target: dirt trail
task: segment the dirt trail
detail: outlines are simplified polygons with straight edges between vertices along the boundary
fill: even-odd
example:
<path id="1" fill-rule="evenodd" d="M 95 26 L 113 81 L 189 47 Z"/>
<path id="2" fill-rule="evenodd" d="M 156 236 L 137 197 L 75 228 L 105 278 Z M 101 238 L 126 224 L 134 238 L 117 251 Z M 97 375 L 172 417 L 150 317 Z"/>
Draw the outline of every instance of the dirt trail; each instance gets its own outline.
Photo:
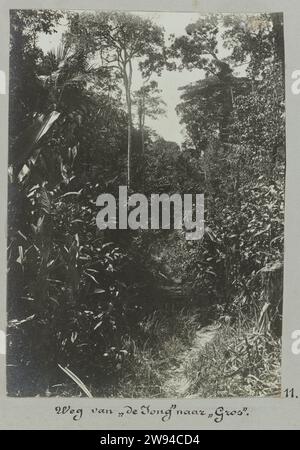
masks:
<path id="1" fill-rule="evenodd" d="M 165 371 L 165 381 L 162 387 L 163 396 L 172 398 L 177 397 L 191 397 L 188 393 L 192 381 L 185 376 L 186 368 L 192 360 L 196 360 L 201 350 L 207 344 L 213 340 L 220 325 L 209 325 L 198 330 L 193 343 L 191 347 L 174 356 L 174 365 Z M 179 246 L 184 238 L 177 230 L 171 233 L 167 244 L 168 252 L 166 252 L 166 248 L 161 242 L 155 247 L 153 247 L 153 259 L 158 263 L 160 268 L 159 273 L 162 278 L 161 290 L 164 301 L 168 300 L 173 303 L 180 301 L 182 306 L 188 303 L 186 298 L 186 294 L 180 272 L 180 263 L 178 268 L 176 262 L 178 258 L 177 254 L 173 247 L 173 251 L 176 256 L 175 260 L 171 257 L 170 248 L 171 243 L 174 242 L 175 249 Z M 182 249 L 179 248 L 178 254 L 181 255 Z"/>
<path id="2" fill-rule="evenodd" d="M 219 326 L 208 326 L 198 330 L 192 347 L 181 353 L 176 358 L 178 363 L 177 365 L 169 369 L 167 375 L 167 379 L 163 387 L 164 395 L 167 397 L 184 397 L 186 398 L 191 397 L 188 392 L 191 382 L 186 376 L 185 373 L 186 366 L 190 364 L 191 360 L 196 359 L 199 353 L 204 346 L 213 340 L 218 330 Z"/>

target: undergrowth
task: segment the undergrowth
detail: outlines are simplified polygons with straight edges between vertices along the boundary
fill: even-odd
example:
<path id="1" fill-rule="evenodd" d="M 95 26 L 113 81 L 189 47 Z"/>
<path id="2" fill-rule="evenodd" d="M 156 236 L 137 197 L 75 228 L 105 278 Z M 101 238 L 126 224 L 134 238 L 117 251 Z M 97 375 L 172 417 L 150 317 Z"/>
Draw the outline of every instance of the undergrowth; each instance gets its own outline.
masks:
<path id="1" fill-rule="evenodd" d="M 267 330 L 258 330 L 257 320 L 244 317 L 233 324 L 223 324 L 217 331 L 213 340 L 205 345 L 199 352 L 197 358 L 186 359 L 189 351 L 192 347 L 200 320 L 199 315 L 187 310 L 183 310 L 171 316 L 162 318 L 155 314 L 141 324 L 149 334 L 149 338 L 142 346 L 132 340 L 131 344 L 133 351 L 124 368 L 124 376 L 119 384 L 116 395 L 124 397 L 166 397 L 165 387 L 170 375 L 170 369 L 176 371 L 182 362 L 185 355 L 184 371 L 189 387 L 184 396 L 197 398 L 214 397 L 263 397 L 280 395 L 280 371 L 281 349 L 280 341 Z"/>
<path id="2" fill-rule="evenodd" d="M 196 360 L 192 360 L 186 369 L 186 375 L 191 381 L 188 394 L 198 397 L 253 397 L 258 396 L 263 397 L 280 395 L 280 371 L 281 349 L 280 342 L 269 333 L 257 331 L 253 321 L 249 325 L 245 322 L 235 326 L 226 325 L 219 329 L 213 341 L 207 344 L 200 353 Z"/>
<path id="3" fill-rule="evenodd" d="M 170 366 L 176 368 L 180 363 L 180 354 L 188 348 L 192 346 L 201 317 L 198 311 L 183 308 L 179 310 L 174 309 L 169 315 L 163 314 L 159 311 L 155 312 L 140 324 L 147 338 L 139 342 L 132 339 L 129 344 L 132 350 L 130 355 L 124 368 L 124 375 L 121 379 L 117 389 L 116 395 L 123 397 L 164 397 L 163 387 L 169 375 Z"/>
<path id="4" fill-rule="evenodd" d="M 168 398 L 168 387 L 176 378 L 176 373 L 183 371 L 185 382 L 188 387 L 183 396 L 195 398 L 244 397 L 264 397 L 280 395 L 280 371 L 281 349 L 280 340 L 272 335 L 269 331 L 258 327 L 259 322 L 255 316 L 250 320 L 248 315 L 239 316 L 232 324 L 222 316 L 214 323 L 216 331 L 213 339 L 195 352 L 195 342 L 197 332 L 205 333 L 206 328 L 200 328 L 205 325 L 203 313 L 198 309 L 173 307 L 167 315 L 163 308 L 155 311 L 138 324 L 140 331 L 135 338 L 131 337 L 124 344 L 128 352 L 117 377 L 97 386 L 90 384 L 84 386 L 96 397 L 147 398 Z M 83 388 L 72 382 L 52 387 L 50 395 L 71 396 L 83 396 Z M 178 391 L 178 397 L 182 397 Z"/>

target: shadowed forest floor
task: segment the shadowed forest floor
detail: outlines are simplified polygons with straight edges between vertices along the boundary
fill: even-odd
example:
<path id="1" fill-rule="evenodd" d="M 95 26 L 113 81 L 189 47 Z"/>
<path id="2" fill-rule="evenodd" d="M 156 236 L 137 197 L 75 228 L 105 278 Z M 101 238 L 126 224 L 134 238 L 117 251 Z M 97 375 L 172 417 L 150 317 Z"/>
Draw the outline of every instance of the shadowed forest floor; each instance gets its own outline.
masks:
<path id="1" fill-rule="evenodd" d="M 156 305 L 136 326 L 138 332 L 134 337 L 130 336 L 124 344 L 127 349 L 119 372 L 98 382 L 82 383 L 63 382 L 52 386 L 45 395 L 52 396 L 83 396 L 85 386 L 93 397 L 150 398 L 182 398 L 276 396 L 280 396 L 280 376 L 281 344 L 280 339 L 269 333 L 267 329 L 261 327 L 261 315 L 250 315 L 242 310 L 236 311 L 235 316 L 226 315 L 222 307 L 218 313 L 209 305 L 199 307 L 191 299 L 187 284 L 182 276 L 187 243 L 180 233 L 174 232 L 167 234 L 158 235 L 152 247 L 151 255 L 156 265 L 156 270 L 159 275 L 159 289 L 160 294 L 156 300 Z"/>
<path id="2" fill-rule="evenodd" d="M 169 301 L 156 310 L 140 324 L 147 338 L 140 343 L 131 342 L 132 353 L 117 389 L 112 395 L 124 397 L 196 398 L 207 397 L 266 396 L 280 396 L 280 373 L 281 347 L 280 340 L 271 335 L 268 331 L 258 328 L 258 316 L 252 317 L 240 310 L 235 319 L 223 314 L 209 316 L 209 307 L 196 308 L 189 300 L 188 292 L 180 276 L 183 259 L 180 255 L 184 253 L 186 243 L 177 232 L 167 245 L 157 245 L 156 257 L 164 282 L 163 293 L 169 297 Z"/>
<path id="3" fill-rule="evenodd" d="M 192 364 L 198 357 L 200 351 L 210 342 L 214 339 L 218 326 L 207 326 L 196 332 L 195 339 L 191 348 L 185 350 L 177 356 L 177 366 L 176 364 L 167 371 L 168 378 L 163 387 L 166 397 L 192 397 L 188 394 L 191 384 L 191 380 L 187 377 L 186 370 L 188 366 Z"/>
<path id="4" fill-rule="evenodd" d="M 127 366 L 118 388 L 111 395 L 120 397 L 167 398 L 181 398 L 230 397 L 246 396 L 275 397 L 280 396 L 280 366 L 281 354 L 279 341 L 268 334 L 258 332 L 253 321 L 249 321 L 233 325 L 223 324 L 214 324 L 198 329 L 197 321 L 198 315 L 182 311 L 176 316 L 169 320 L 177 330 L 173 335 L 171 330 L 166 331 L 166 324 L 164 320 L 158 321 L 153 325 L 156 333 L 169 333 L 169 337 L 157 343 L 156 347 L 146 344 L 142 347 L 135 346 L 131 361 Z M 152 324 L 156 322 L 153 317 Z"/>

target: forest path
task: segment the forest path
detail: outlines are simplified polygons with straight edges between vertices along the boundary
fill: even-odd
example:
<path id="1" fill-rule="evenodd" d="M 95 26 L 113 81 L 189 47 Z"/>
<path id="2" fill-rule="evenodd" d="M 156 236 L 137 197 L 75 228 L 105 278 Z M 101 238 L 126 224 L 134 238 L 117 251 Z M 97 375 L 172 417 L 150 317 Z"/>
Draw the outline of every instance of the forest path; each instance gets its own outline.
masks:
<path id="1" fill-rule="evenodd" d="M 189 295 L 181 276 L 183 269 L 182 265 L 183 251 L 186 251 L 186 240 L 182 234 L 176 230 L 171 232 L 168 238 L 162 241 L 158 241 L 158 245 L 154 246 L 153 257 L 159 265 L 159 272 L 162 282 L 160 286 L 164 301 L 173 302 L 183 306 L 190 304 Z M 199 354 L 206 344 L 210 343 L 214 338 L 221 325 L 210 325 L 201 327 L 199 322 L 199 329 L 196 331 L 194 339 L 191 345 L 174 355 L 170 355 L 170 360 L 172 363 L 164 372 L 164 381 L 162 387 L 162 397 L 192 397 L 188 394 L 192 381 L 188 375 L 188 366 L 197 361 Z"/>
<path id="2" fill-rule="evenodd" d="M 166 376 L 166 380 L 163 386 L 164 397 L 182 397 L 189 398 L 188 392 L 192 381 L 187 376 L 187 368 L 193 360 L 196 360 L 200 352 L 205 346 L 213 340 L 220 326 L 216 325 L 211 325 L 204 327 L 197 331 L 192 347 L 180 353 L 176 358 L 176 364 L 168 369 Z"/>

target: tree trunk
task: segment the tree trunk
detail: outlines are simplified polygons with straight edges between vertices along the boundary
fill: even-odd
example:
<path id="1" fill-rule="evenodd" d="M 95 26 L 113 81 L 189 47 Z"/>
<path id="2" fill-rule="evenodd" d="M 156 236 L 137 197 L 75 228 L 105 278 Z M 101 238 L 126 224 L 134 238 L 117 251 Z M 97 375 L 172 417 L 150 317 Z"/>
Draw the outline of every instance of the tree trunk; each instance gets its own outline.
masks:
<path id="1" fill-rule="evenodd" d="M 127 151 L 127 187 L 129 191 L 131 184 L 131 158 L 132 136 L 132 108 L 131 93 L 132 71 L 132 65 L 130 60 L 124 63 L 123 70 L 123 77 L 125 89 L 126 97 L 126 101 L 128 117 L 128 128 Z M 127 75 L 127 62 L 128 62 L 129 66 L 129 71 Z"/>
<path id="2" fill-rule="evenodd" d="M 128 117 L 128 129 L 127 150 L 127 185 L 128 189 L 130 189 L 131 183 L 131 156 L 132 136 L 132 117 L 131 100 L 130 89 L 128 85 L 127 84 L 126 93 L 126 98 Z"/>
<path id="3" fill-rule="evenodd" d="M 144 185 L 145 165 L 145 144 L 144 125 L 145 120 L 144 113 L 141 119 L 141 183 L 143 187 Z"/>
<path id="4" fill-rule="evenodd" d="M 140 134 L 141 142 L 141 148 L 139 158 L 138 168 L 139 176 L 139 180 L 138 182 L 141 188 L 143 188 L 144 184 L 145 162 L 144 155 L 145 150 L 144 137 L 145 112 L 144 107 L 144 99 L 139 99 L 138 108 L 139 133 Z"/>
<path id="5" fill-rule="evenodd" d="M 142 124 L 141 131 L 141 135 L 142 151 L 142 164 L 144 167 L 144 157 L 145 151 L 144 136 L 144 124 Z"/>

